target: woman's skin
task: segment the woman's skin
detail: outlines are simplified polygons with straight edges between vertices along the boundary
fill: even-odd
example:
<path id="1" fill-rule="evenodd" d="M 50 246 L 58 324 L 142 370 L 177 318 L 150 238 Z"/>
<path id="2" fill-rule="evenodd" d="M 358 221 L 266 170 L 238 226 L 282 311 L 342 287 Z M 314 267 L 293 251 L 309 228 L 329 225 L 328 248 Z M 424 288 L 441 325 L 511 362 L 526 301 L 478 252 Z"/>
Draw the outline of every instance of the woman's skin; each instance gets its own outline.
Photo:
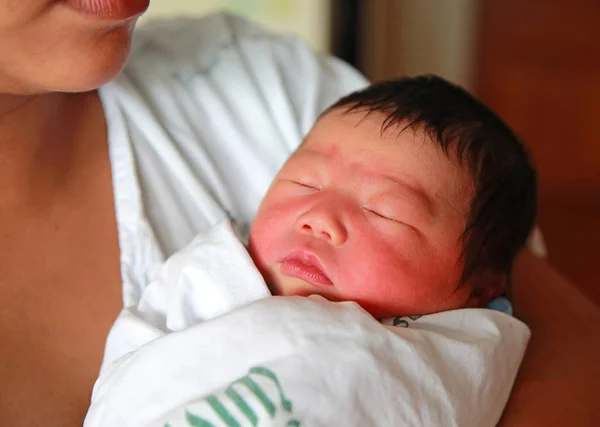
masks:
<path id="1" fill-rule="evenodd" d="M 121 297 L 118 242 L 113 206 L 110 168 L 107 153 L 105 128 L 98 100 L 93 93 L 77 95 L 44 95 L 33 99 L 19 109 L 0 117 L 0 312 L 0 418 L 5 426 L 81 426 L 101 360 L 106 334 L 121 308 Z"/>
<path id="2" fill-rule="evenodd" d="M 0 421 L 5 426 L 81 426 L 102 357 L 106 335 L 122 306 L 118 243 L 104 114 L 96 92 L 89 91 L 110 80 L 120 71 L 128 54 L 134 20 L 108 21 L 82 16 L 58 1 L 40 0 L 0 0 L 0 385 Z"/>
<path id="3" fill-rule="evenodd" d="M 118 240 L 104 116 L 95 88 L 113 78 L 120 71 L 127 56 L 135 18 L 118 21 L 82 16 L 57 0 L 0 0 L 0 419 L 5 426 L 81 426 L 102 357 L 106 335 L 122 306 Z M 599 375 L 597 333 L 600 322 L 598 311 L 545 264 L 525 254 L 515 267 L 515 297 L 520 313 L 533 328 L 532 341 L 503 426 L 600 425 L 587 411 L 596 410 L 593 388 Z"/>
<path id="4" fill-rule="evenodd" d="M 597 390 L 600 377 L 600 310 L 571 284 L 543 261 L 537 258 L 528 251 L 524 251 L 516 261 L 513 274 L 513 296 L 517 314 L 531 328 L 532 336 L 509 402 L 502 419 L 500 427 L 563 426 L 600 426 L 600 395 Z"/>

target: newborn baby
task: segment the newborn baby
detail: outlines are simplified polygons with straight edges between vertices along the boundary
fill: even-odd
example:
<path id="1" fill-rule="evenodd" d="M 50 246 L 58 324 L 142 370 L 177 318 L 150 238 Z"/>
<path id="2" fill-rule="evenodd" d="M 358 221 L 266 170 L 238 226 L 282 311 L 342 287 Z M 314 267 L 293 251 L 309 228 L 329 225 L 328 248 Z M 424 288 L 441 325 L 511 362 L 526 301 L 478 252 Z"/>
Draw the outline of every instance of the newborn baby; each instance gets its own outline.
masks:
<path id="1" fill-rule="evenodd" d="M 250 254 L 275 295 L 301 295 L 318 294 L 332 301 L 355 301 L 377 318 L 400 314 L 419 315 L 466 307 L 482 307 L 505 291 L 513 259 L 525 242 L 534 224 L 536 209 L 536 187 L 535 174 L 524 147 L 500 119 L 464 91 L 438 78 L 421 77 L 378 84 L 340 100 L 323 114 L 297 151 L 282 168 L 262 202 L 250 233 Z"/>
<path id="2" fill-rule="evenodd" d="M 412 321 L 419 316 L 467 308 L 482 308 L 507 291 L 512 262 L 534 225 L 536 210 L 536 177 L 525 148 L 497 116 L 463 90 L 436 77 L 426 76 L 379 83 L 343 98 L 323 113 L 303 142 L 278 173 L 259 208 L 249 234 L 248 253 L 229 224 L 223 224 L 195 239 L 189 246 L 168 260 L 156 281 L 147 287 L 138 306 L 124 309 L 108 338 L 104 367 L 146 344 L 171 332 L 182 331 L 271 295 L 304 297 L 318 295 L 332 302 L 352 301 L 386 325 L 410 323 L 393 321 L 403 315 Z M 442 324 L 451 332 L 453 323 L 463 336 L 469 337 L 467 314 L 443 318 Z M 495 408 L 503 406 L 517 369 L 502 378 L 503 399 L 493 395 Z M 518 338 L 519 347 L 508 351 L 517 356 L 517 367 L 529 334 L 525 332 Z M 461 343 L 452 358 L 466 350 Z M 483 396 L 492 390 L 471 390 Z M 424 331 L 432 325 L 431 321 L 423 321 Z M 498 322 L 517 322 L 492 316 Z M 456 360 L 452 369 L 460 372 Z"/>

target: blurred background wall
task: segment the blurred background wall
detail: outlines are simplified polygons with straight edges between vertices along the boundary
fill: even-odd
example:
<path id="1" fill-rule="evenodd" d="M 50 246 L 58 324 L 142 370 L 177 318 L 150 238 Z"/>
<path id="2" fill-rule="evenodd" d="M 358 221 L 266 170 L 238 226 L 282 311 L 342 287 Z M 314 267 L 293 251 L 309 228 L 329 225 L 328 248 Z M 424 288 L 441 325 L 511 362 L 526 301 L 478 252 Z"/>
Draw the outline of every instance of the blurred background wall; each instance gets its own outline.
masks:
<path id="1" fill-rule="evenodd" d="M 315 49 L 321 51 L 330 51 L 330 8 L 331 4 L 329 0 L 151 0 L 151 4 L 149 9 L 142 19 L 141 24 L 150 19 L 183 15 L 188 16 L 200 16 L 220 10 L 228 10 L 246 17 L 275 31 L 297 34 L 303 38 Z"/>
<path id="2" fill-rule="evenodd" d="M 145 20 L 159 16 L 200 15 L 219 9 L 228 9 L 261 23 L 273 30 L 300 35 L 317 50 L 333 53 L 355 66 L 372 80 L 427 73 L 435 73 L 465 87 L 499 113 L 530 146 L 539 172 L 540 198 L 539 221 L 547 242 L 550 261 L 600 305 L 600 282 L 596 273 L 596 264 L 600 262 L 600 141 L 598 129 L 600 114 L 600 0 L 153 0 Z"/>

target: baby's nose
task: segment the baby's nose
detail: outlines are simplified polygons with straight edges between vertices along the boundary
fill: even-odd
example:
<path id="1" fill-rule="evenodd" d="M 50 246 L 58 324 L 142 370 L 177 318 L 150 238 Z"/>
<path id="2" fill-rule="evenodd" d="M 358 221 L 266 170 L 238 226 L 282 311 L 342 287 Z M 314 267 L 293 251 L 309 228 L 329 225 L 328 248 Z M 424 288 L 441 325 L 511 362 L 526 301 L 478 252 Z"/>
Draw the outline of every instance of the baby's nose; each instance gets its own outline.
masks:
<path id="1" fill-rule="evenodd" d="M 329 212 L 322 209 L 314 209 L 303 214 L 298 220 L 296 224 L 297 232 L 310 234 L 319 239 L 324 240 L 335 246 L 341 246 L 346 242 L 348 235 L 347 230 L 341 219 L 333 212 Z"/>

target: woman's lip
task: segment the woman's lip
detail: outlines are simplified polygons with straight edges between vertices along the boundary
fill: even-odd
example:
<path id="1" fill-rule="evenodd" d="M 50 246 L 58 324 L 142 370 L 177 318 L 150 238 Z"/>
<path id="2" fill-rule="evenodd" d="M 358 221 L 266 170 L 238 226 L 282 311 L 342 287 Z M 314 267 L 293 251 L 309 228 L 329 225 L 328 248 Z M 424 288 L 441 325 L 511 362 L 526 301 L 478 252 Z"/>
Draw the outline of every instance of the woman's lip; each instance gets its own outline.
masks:
<path id="1" fill-rule="evenodd" d="M 327 286 L 332 286 L 333 284 L 324 272 L 320 262 L 316 256 L 306 252 L 302 252 L 288 256 L 281 261 L 280 266 L 281 273 L 287 276 L 296 277 L 305 281 L 312 285 L 320 287 Z"/>
<path id="2" fill-rule="evenodd" d="M 100 20 L 113 21 L 119 21 L 126 20 L 137 17 L 146 11 L 149 6 L 150 0 L 64 0 L 66 5 L 83 15 Z"/>

